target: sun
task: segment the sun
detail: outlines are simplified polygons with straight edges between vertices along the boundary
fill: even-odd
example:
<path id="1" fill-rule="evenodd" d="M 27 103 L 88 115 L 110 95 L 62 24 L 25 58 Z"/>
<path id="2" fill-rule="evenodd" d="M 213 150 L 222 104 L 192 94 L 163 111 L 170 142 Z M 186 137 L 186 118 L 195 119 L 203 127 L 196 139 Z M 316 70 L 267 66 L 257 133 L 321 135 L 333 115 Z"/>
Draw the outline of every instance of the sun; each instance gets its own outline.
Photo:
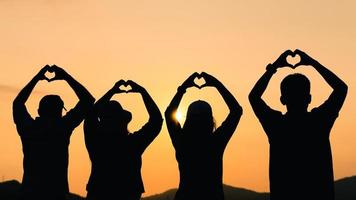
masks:
<path id="1" fill-rule="evenodd" d="M 176 111 L 175 116 L 175 117 L 180 123 L 183 119 L 183 115 L 182 112 L 178 111 Z"/>

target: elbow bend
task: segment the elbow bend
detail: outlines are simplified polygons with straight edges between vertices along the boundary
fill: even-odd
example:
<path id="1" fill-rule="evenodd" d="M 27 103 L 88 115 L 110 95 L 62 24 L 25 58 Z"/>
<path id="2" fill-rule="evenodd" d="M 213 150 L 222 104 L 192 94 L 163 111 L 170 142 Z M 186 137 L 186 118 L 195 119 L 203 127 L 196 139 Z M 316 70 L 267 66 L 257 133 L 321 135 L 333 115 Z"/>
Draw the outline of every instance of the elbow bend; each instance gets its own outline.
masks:
<path id="1" fill-rule="evenodd" d="M 241 106 L 239 106 L 235 109 L 230 111 L 230 115 L 234 117 L 232 118 L 240 118 L 242 116 L 243 112 L 243 110 Z"/>
<path id="2" fill-rule="evenodd" d="M 91 94 L 86 100 L 87 103 L 93 105 L 95 102 L 96 100 Z"/>
<path id="3" fill-rule="evenodd" d="M 243 113 L 243 109 L 240 105 L 238 109 L 238 114 L 241 116 Z"/>
<path id="4" fill-rule="evenodd" d="M 172 109 L 169 108 L 168 107 L 164 113 L 166 119 L 171 117 L 172 113 L 173 113 Z"/>
<path id="5" fill-rule="evenodd" d="M 344 83 L 344 88 L 343 86 L 344 90 L 344 93 L 347 94 L 348 92 L 348 85 Z"/>
<path id="6" fill-rule="evenodd" d="M 157 117 L 157 123 L 159 124 L 160 128 L 163 124 L 164 119 L 163 119 L 161 115 L 158 119 Z"/>
<path id="7" fill-rule="evenodd" d="M 348 87 L 344 82 L 341 86 L 340 85 L 336 91 L 336 89 L 334 89 L 335 93 L 337 90 L 337 93 L 339 93 L 341 95 L 346 96 L 348 92 Z"/>
<path id="8" fill-rule="evenodd" d="M 252 102 L 253 102 L 256 97 L 255 96 L 252 92 L 248 95 L 248 98 L 251 103 Z"/>
<path id="9" fill-rule="evenodd" d="M 160 116 L 154 117 L 150 117 L 148 121 L 156 124 L 162 126 L 163 122 L 163 119 L 161 115 Z"/>
<path id="10" fill-rule="evenodd" d="M 12 107 L 13 109 L 20 106 L 24 104 L 24 102 L 21 102 L 19 99 L 15 99 L 12 104 Z"/>

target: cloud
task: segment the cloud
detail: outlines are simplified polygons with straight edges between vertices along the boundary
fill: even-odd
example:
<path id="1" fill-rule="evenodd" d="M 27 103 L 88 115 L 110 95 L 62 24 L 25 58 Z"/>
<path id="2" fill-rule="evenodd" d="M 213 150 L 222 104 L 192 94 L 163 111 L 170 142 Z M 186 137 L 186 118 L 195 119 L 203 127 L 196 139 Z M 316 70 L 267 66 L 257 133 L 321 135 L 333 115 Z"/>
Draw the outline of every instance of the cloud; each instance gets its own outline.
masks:
<path id="1" fill-rule="evenodd" d="M 0 93 L 19 93 L 22 88 L 19 88 L 17 87 L 4 84 L 0 84 Z M 35 90 L 32 92 L 38 94 L 44 93 L 43 91 Z"/>
<path id="2" fill-rule="evenodd" d="M 12 86 L 1 84 L 0 85 L 0 92 L 12 93 L 19 92 L 20 90 L 19 88 Z"/>

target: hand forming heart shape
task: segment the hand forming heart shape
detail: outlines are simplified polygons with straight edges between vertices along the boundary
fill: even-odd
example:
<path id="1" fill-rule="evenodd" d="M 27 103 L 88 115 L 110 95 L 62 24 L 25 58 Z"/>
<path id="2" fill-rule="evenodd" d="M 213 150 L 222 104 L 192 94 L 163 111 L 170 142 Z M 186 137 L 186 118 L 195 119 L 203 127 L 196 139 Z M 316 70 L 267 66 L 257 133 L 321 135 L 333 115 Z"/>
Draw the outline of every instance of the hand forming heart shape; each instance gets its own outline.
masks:
<path id="1" fill-rule="evenodd" d="M 131 91 L 132 91 L 132 89 L 131 85 L 129 85 L 126 81 L 125 83 L 119 86 L 120 91 L 127 93 Z"/>
<path id="2" fill-rule="evenodd" d="M 198 74 L 194 80 L 194 83 L 196 87 L 200 89 L 204 87 L 206 84 L 206 82 L 204 78 L 203 78 L 201 74 Z"/>
<path id="3" fill-rule="evenodd" d="M 281 54 L 281 56 L 275 61 L 276 65 L 277 68 L 280 67 L 288 66 L 294 69 L 302 65 L 313 65 L 316 61 L 304 52 L 298 49 L 297 49 L 294 51 L 288 50 Z"/>
<path id="4" fill-rule="evenodd" d="M 65 79 L 65 78 L 67 74 L 64 70 L 56 65 L 50 65 L 52 66 L 46 65 L 42 70 L 41 68 L 40 74 L 42 79 L 47 80 L 49 82 L 57 80 L 61 80 Z"/>
<path id="5" fill-rule="evenodd" d="M 44 75 L 47 81 L 50 82 L 54 79 L 55 79 L 56 74 L 54 73 L 56 72 L 48 70 Z"/>
<path id="6" fill-rule="evenodd" d="M 58 80 L 57 73 L 56 69 L 54 68 L 59 68 L 55 65 L 51 65 L 53 66 L 46 65 L 41 71 L 43 78 L 43 79 L 48 81 L 49 82 L 56 80 Z"/>
<path id="7" fill-rule="evenodd" d="M 143 89 L 145 89 L 133 81 L 131 80 L 126 81 L 124 80 L 118 80 L 120 81 L 116 82 L 113 88 L 113 90 L 117 93 L 125 93 L 134 92 L 132 93 L 138 92 L 142 92 Z"/>
<path id="8" fill-rule="evenodd" d="M 291 66 L 291 68 L 295 69 L 299 64 L 301 61 L 301 57 L 300 55 L 295 53 L 294 51 L 293 54 L 287 56 L 286 58 L 286 62 L 290 64 Z"/>

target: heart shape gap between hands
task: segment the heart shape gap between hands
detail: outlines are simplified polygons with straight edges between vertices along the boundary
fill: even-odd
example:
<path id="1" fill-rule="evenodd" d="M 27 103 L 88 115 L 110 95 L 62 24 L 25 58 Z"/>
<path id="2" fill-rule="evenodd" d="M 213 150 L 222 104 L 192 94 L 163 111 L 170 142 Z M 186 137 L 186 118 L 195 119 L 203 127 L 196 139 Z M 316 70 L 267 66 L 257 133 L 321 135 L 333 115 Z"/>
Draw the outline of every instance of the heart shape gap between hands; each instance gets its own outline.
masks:
<path id="1" fill-rule="evenodd" d="M 200 74 L 194 79 L 194 83 L 196 86 L 197 87 L 200 89 L 204 87 L 206 83 L 205 79 L 200 75 L 202 74 Z"/>
<path id="2" fill-rule="evenodd" d="M 127 93 L 131 91 L 132 89 L 132 87 L 127 83 L 120 85 L 119 88 L 120 90 L 126 92 Z"/>
<path id="3" fill-rule="evenodd" d="M 295 69 L 300 62 L 301 60 L 301 58 L 299 54 L 291 54 L 293 55 L 288 55 L 286 58 L 287 63 L 291 64 L 293 69 Z"/>
<path id="4" fill-rule="evenodd" d="M 45 74 L 45 76 L 49 82 L 54 79 L 56 75 L 54 71 L 48 70 Z"/>

